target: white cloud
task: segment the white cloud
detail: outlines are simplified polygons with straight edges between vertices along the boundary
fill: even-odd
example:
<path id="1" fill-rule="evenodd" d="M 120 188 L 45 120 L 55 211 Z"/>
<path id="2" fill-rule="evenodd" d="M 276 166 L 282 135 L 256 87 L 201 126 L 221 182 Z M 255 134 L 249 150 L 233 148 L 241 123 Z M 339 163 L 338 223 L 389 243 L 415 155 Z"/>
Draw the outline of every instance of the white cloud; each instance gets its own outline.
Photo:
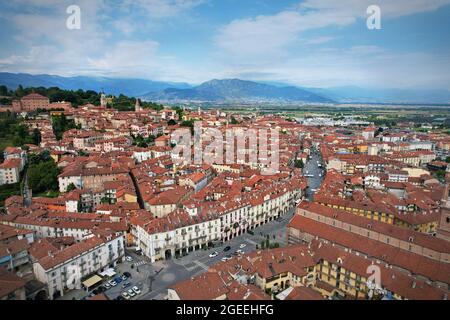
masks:
<path id="1" fill-rule="evenodd" d="M 115 30 L 120 30 L 125 36 L 131 36 L 138 25 L 125 14 L 115 19 L 110 13 L 118 8 L 108 6 L 104 0 L 67 0 L 59 1 L 15 0 L 11 5 L 24 6 L 30 6 L 34 10 L 21 10 L 4 16 L 18 32 L 13 37 L 19 44 L 20 49 L 8 56 L 0 57 L 0 70 L 13 72 L 46 73 L 62 75 L 99 75 L 132 76 L 159 79 L 174 76 L 181 76 L 176 70 L 186 71 L 185 67 L 179 67 L 175 57 L 166 56 L 159 53 L 159 43 L 149 38 L 139 41 L 130 37 L 128 41 L 116 36 Z M 141 11 L 143 6 L 160 16 L 175 15 L 200 3 L 192 0 L 150 0 L 130 3 L 120 3 L 121 10 L 135 10 L 134 6 L 139 6 Z M 66 28 L 67 6 L 74 3 L 81 7 L 81 30 L 70 30 Z"/>
<path id="2" fill-rule="evenodd" d="M 382 19 L 389 19 L 424 12 L 432 11 L 450 3 L 450 0 L 380 0 L 376 1 L 370 0 L 306 0 L 293 8 L 273 14 L 235 20 L 219 29 L 214 39 L 217 50 L 217 57 L 227 69 L 224 73 L 231 77 L 248 76 L 256 80 L 276 80 L 298 85 L 321 86 L 332 86 L 348 84 L 354 84 L 378 86 L 401 86 L 430 84 L 448 86 L 450 80 L 448 63 L 450 59 L 431 53 L 393 53 L 380 47 L 363 45 L 344 49 L 313 47 L 311 45 L 327 43 L 335 38 L 322 34 L 326 27 L 345 27 L 361 20 L 361 28 L 366 28 L 365 20 L 367 7 L 375 3 L 380 6 Z M 310 37 L 308 32 L 317 30 L 321 31 L 322 36 Z M 416 73 L 418 77 L 411 77 L 411 73 Z"/>
<path id="3" fill-rule="evenodd" d="M 309 10 L 322 12 L 331 11 L 343 16 L 361 17 L 365 17 L 367 7 L 371 5 L 377 5 L 380 7 L 382 15 L 386 17 L 398 17 L 422 12 L 433 11 L 441 7 L 450 3 L 449 0 L 379 0 L 375 1 L 371 0 L 342 0 L 338 1 L 328 0 L 306 0 L 297 7 L 302 11 L 307 11 Z"/>
<path id="4" fill-rule="evenodd" d="M 262 67 L 257 65 L 248 65 L 229 68 L 225 77 L 239 77 L 263 81 L 274 80 L 300 86 L 327 87 L 350 85 L 356 85 L 374 87 L 381 87 L 402 88 L 418 86 L 438 87 L 450 89 L 450 52 L 445 52 L 440 55 L 423 53 L 410 53 L 406 54 L 394 53 L 379 47 L 365 46 L 358 46 L 347 49 L 323 49 L 307 55 L 303 55 L 278 63 Z"/>
<path id="5" fill-rule="evenodd" d="M 203 0 L 126 0 L 115 6 L 102 0 L 14 0 L 7 5 L 27 8 L 28 9 L 0 13 L 1 19 L 7 19 L 18 32 L 13 35 L 19 49 L 8 51 L 14 54 L 0 54 L 0 70 L 14 72 L 47 73 L 63 75 L 101 75 L 148 78 L 158 80 L 183 81 L 197 83 L 214 78 L 240 77 L 251 80 L 285 81 L 292 84 L 310 86 L 331 86 L 348 84 L 398 86 L 450 83 L 450 56 L 448 52 L 439 54 L 413 52 L 405 54 L 370 45 L 361 45 L 343 49 L 329 48 L 339 36 L 327 34 L 318 29 L 329 27 L 344 27 L 353 24 L 366 16 L 366 8 L 373 0 L 306 0 L 294 8 L 273 14 L 235 20 L 220 28 L 213 40 L 213 53 L 209 52 L 207 45 L 194 66 L 180 58 L 188 56 L 183 52 L 163 53 L 164 39 L 160 43 L 142 33 L 143 25 L 152 24 L 162 30 L 171 19 L 179 19 L 180 15 L 203 3 Z M 383 19 L 434 10 L 450 2 L 450 0 L 399 0 L 395 1 L 379 0 Z M 79 4 L 82 10 L 82 30 L 69 30 L 65 28 L 67 4 Z M 141 12 L 148 20 L 137 19 L 135 12 Z M 141 31 L 139 37 L 135 37 L 135 31 Z M 365 22 L 361 20 L 361 28 L 365 28 Z M 319 30 L 318 34 L 309 31 Z M 121 14 L 114 14 L 117 9 Z"/>
<path id="6" fill-rule="evenodd" d="M 221 28 L 215 38 L 216 45 L 227 54 L 237 57 L 247 58 L 251 61 L 269 55 L 277 55 L 285 51 L 287 47 L 299 41 L 299 36 L 303 31 L 335 26 L 347 26 L 362 18 L 367 17 L 366 10 L 369 5 L 374 4 L 373 0 L 306 0 L 297 6 L 295 10 L 285 10 L 273 15 L 258 16 L 254 18 L 238 19 Z M 432 11 L 450 3 L 450 0 L 377 0 L 377 4 L 381 9 L 382 18 L 389 18 L 413 14 L 421 12 Z M 364 23 L 361 28 L 366 28 Z"/>

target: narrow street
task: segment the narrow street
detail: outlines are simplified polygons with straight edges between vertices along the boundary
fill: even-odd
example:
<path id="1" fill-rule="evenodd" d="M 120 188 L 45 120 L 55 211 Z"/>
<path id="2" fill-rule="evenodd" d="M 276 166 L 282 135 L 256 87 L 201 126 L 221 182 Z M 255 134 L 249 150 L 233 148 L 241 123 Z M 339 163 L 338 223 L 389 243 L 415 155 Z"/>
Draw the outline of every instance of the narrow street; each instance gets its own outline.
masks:
<path id="1" fill-rule="evenodd" d="M 23 183 L 23 187 L 22 194 L 24 201 L 24 205 L 28 207 L 29 206 L 30 206 L 32 201 L 31 192 L 28 185 L 28 174 L 29 173 L 25 172 Z"/>
<path id="2" fill-rule="evenodd" d="M 320 152 L 315 149 L 312 149 L 309 162 L 308 160 L 303 170 L 303 175 L 307 176 L 308 182 L 308 188 L 306 194 L 306 198 L 311 201 L 315 192 L 320 186 L 324 178 L 325 171 L 323 167 L 319 167 L 319 165 L 324 165 L 321 157 Z"/>

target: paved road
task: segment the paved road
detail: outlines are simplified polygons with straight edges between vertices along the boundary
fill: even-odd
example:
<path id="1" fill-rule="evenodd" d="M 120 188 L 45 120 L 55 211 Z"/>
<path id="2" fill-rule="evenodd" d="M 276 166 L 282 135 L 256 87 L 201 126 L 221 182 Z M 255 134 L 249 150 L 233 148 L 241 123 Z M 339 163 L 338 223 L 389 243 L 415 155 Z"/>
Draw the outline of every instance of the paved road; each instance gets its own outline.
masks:
<path id="1" fill-rule="evenodd" d="M 310 160 L 307 162 L 303 170 L 303 173 L 313 175 L 313 177 L 308 177 L 308 188 L 306 193 L 307 199 L 311 201 L 314 193 L 313 189 L 318 189 L 320 186 L 324 178 L 324 172 L 323 167 L 320 169 L 319 164 L 323 165 L 323 161 L 319 152 L 313 149 Z"/>
<path id="2" fill-rule="evenodd" d="M 167 294 L 167 288 L 176 283 L 204 272 L 212 265 L 220 261 L 223 257 L 240 249 L 246 253 L 256 250 L 256 246 L 261 247 L 261 241 L 266 240 L 268 235 L 271 243 L 277 243 L 281 246 L 287 245 L 286 227 L 296 210 L 293 209 L 278 220 L 272 221 L 253 230 L 253 235 L 246 233 L 212 249 L 195 251 L 182 258 L 151 263 L 147 257 L 136 254 L 134 251 L 126 250 L 126 255 L 131 256 L 134 261 L 119 263 L 116 267 L 116 272 L 120 275 L 126 271 L 130 273 L 132 277 L 126 281 L 131 283 L 126 289 L 122 288 L 122 283 L 107 290 L 105 293 L 110 299 L 115 299 L 123 292 L 134 286 L 138 286 L 142 292 L 139 296 L 134 297 L 133 299 L 145 300 L 158 299 L 165 299 Z M 72 290 L 59 299 L 64 300 L 81 299 L 90 293 L 83 290 Z M 216 257 L 212 258 L 208 255 L 216 250 L 220 254 Z M 230 250 L 224 253 L 223 249 L 227 246 L 231 246 Z M 240 244 L 245 244 L 245 248 L 240 248 Z"/>
<path id="3" fill-rule="evenodd" d="M 28 184 L 28 176 L 27 172 L 25 172 L 24 179 L 22 194 L 24 201 L 25 206 L 30 206 L 32 201 L 31 197 L 31 193 Z"/>
<path id="4" fill-rule="evenodd" d="M 151 287 L 146 287 L 149 289 L 147 293 L 140 296 L 139 299 L 145 300 L 154 299 L 164 299 L 167 294 L 167 288 L 172 285 L 178 282 L 207 271 L 210 266 L 218 262 L 225 256 L 234 252 L 239 249 L 241 244 L 245 244 L 245 248 L 240 249 L 246 253 L 256 250 L 256 246 L 261 247 L 261 241 L 265 240 L 268 234 L 271 243 L 277 243 L 281 246 L 287 245 L 286 226 L 293 215 L 295 210 L 293 209 L 279 220 L 270 222 L 262 226 L 254 229 L 254 236 L 247 233 L 233 239 L 220 246 L 210 249 L 191 252 L 188 256 L 178 259 L 158 262 L 152 265 L 146 265 L 145 268 L 152 271 L 142 271 L 151 276 Z M 220 254 L 216 257 L 212 258 L 208 255 L 216 250 Z M 222 250 L 229 245 L 231 248 L 227 253 Z M 162 269 L 158 274 L 154 273 L 157 268 Z"/>

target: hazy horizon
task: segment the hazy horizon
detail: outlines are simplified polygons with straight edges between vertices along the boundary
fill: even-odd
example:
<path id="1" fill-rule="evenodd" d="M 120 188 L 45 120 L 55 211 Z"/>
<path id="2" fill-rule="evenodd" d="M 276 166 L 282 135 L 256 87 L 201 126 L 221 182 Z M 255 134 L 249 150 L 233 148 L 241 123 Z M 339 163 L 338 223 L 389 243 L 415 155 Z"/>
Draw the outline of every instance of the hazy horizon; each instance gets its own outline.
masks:
<path id="1" fill-rule="evenodd" d="M 0 72 L 145 79 L 157 81 L 186 82 L 194 85 L 213 79 L 238 79 L 262 82 L 271 82 L 302 87 L 327 88 L 347 86 L 370 88 L 423 88 L 450 89 L 450 44 L 448 40 L 450 0 L 379 1 L 381 29 L 369 30 L 366 22 L 371 1 L 289 0 L 278 1 L 260 0 L 239 1 L 231 0 L 155 0 L 121 1 L 95 0 L 62 1 L 12 0 L 1 4 L 0 18 L 2 43 L 0 50 Z M 66 24 L 73 11 L 67 11 L 70 5 L 76 5 L 80 10 L 80 29 L 69 29 Z"/>

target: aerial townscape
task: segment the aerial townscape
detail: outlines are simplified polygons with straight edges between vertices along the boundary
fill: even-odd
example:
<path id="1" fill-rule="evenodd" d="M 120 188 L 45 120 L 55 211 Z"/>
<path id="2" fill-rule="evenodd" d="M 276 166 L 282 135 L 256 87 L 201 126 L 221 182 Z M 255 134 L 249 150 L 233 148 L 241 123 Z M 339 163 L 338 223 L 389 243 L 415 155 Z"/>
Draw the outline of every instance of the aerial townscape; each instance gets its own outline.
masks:
<path id="1" fill-rule="evenodd" d="M 424 37 L 433 32 L 421 52 L 395 51 L 402 45 L 418 51 L 409 32 L 395 41 L 385 34 L 391 30 L 396 36 L 408 28 L 414 16 L 441 26 L 449 25 L 450 1 L 420 1 L 391 4 L 380 0 L 383 28 L 370 24 L 372 11 L 376 19 L 377 7 L 346 1 L 342 7 L 329 0 L 282 1 L 269 5 L 266 1 L 250 0 L 239 11 L 233 1 L 166 1 L 106 2 L 100 0 L 63 2 L 18 0 L 0 5 L 0 23 L 5 26 L 0 54 L 0 300 L 169 300 L 182 302 L 195 300 L 258 301 L 260 307 L 277 301 L 342 300 L 450 300 L 450 64 L 448 46 L 434 48 L 442 35 L 432 25 L 419 32 Z M 353 45 L 344 49 L 343 36 Z M 129 18 L 143 22 L 137 27 Z M 328 36 L 316 37 L 319 30 Z M 183 308 L 179 314 L 191 314 Z"/>
<path id="2" fill-rule="evenodd" d="M 49 97 L 33 92 L 16 99 L 19 90 L 11 92 L 11 106 L 2 107 L 1 123 L 24 133 L 3 149 L 3 162 L 0 166 L 3 212 L 0 216 L 2 298 L 31 299 L 240 299 L 285 300 L 336 299 L 448 299 L 450 279 L 450 136 L 442 123 L 401 122 L 376 125 L 365 113 L 333 117 L 308 115 L 296 117 L 279 114 L 165 106 L 129 98 L 134 110 L 120 111 L 114 107 L 115 97 L 97 93 L 98 104 L 87 103 L 75 106 L 68 102 L 50 102 Z M 275 173 L 263 173 L 263 164 L 248 157 L 232 163 L 191 163 L 186 159 L 177 162 L 172 152 L 176 145 L 173 134 L 179 128 L 191 129 L 193 122 L 201 123 L 202 129 L 215 128 L 222 134 L 227 130 L 278 129 L 279 168 Z M 370 286 L 371 266 L 380 268 L 379 287 Z"/>

